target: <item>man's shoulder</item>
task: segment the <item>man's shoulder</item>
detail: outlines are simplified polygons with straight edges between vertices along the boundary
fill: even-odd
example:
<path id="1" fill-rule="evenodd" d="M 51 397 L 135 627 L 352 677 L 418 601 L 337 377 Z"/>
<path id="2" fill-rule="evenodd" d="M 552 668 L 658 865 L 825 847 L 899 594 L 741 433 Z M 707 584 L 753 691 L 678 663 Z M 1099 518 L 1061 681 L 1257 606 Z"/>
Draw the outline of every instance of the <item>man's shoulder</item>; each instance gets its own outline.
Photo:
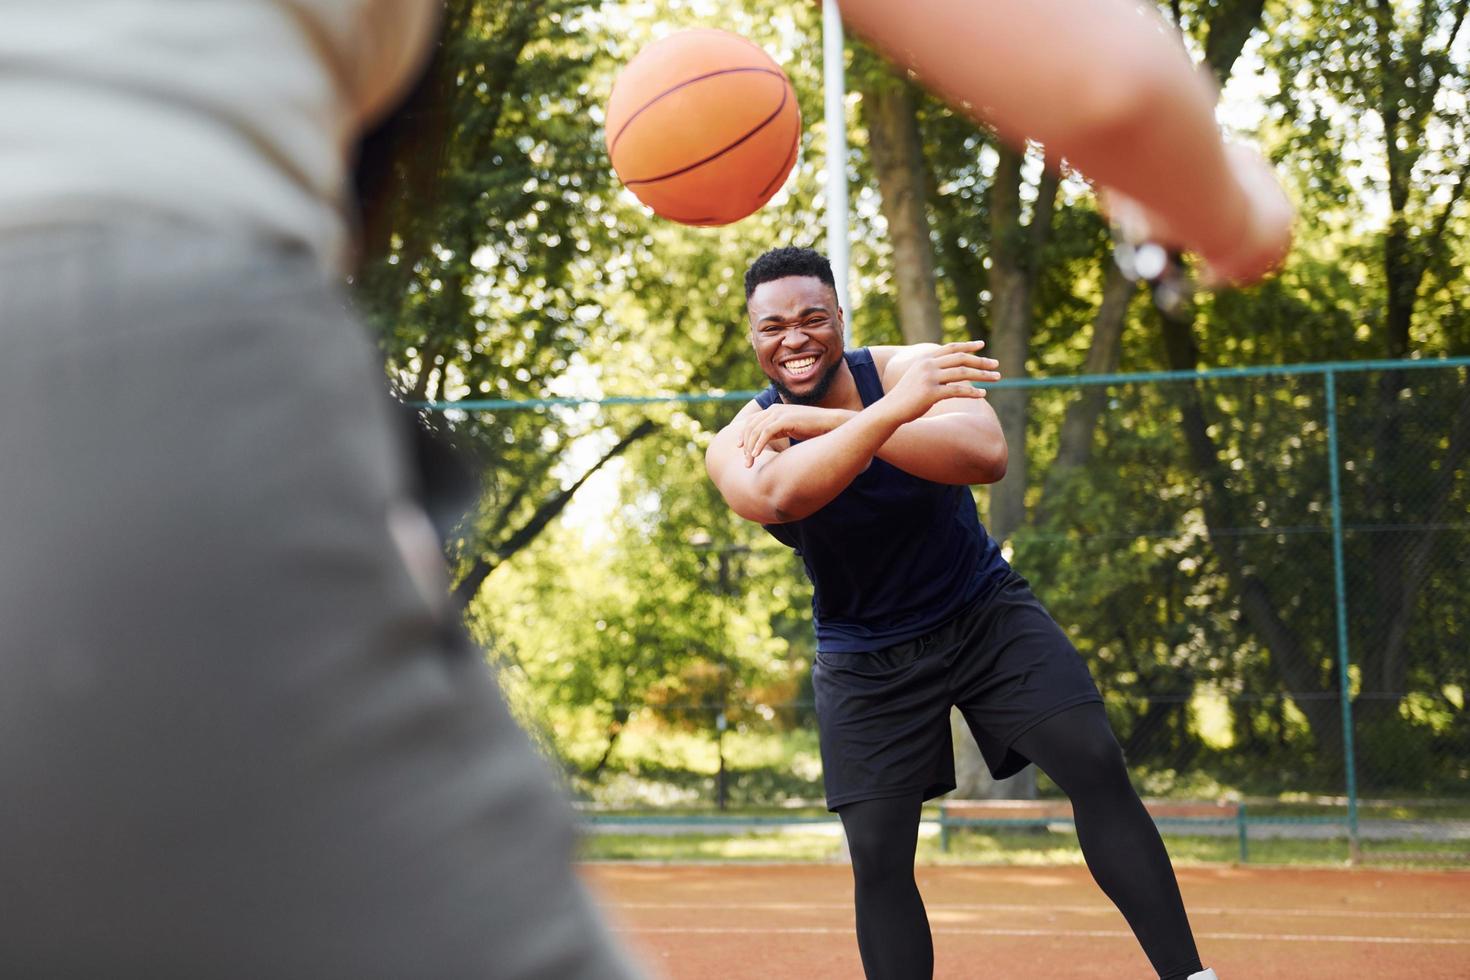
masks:
<path id="1" fill-rule="evenodd" d="M 876 345 L 863 348 L 870 357 L 874 368 L 881 377 L 895 354 L 906 349 L 903 345 Z"/>

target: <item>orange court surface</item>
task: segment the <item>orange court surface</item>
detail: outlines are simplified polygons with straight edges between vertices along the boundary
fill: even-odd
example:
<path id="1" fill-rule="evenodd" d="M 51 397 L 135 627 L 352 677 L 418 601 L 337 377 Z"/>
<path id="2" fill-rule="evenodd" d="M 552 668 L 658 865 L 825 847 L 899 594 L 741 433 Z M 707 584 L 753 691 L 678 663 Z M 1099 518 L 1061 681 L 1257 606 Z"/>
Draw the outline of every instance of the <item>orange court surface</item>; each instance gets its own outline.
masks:
<path id="1" fill-rule="evenodd" d="M 1204 962 L 1226 980 L 1470 980 L 1470 872 L 1220 867 L 1180 867 L 1178 876 Z M 851 872 L 846 865 L 676 865 L 597 863 L 582 865 L 583 876 L 601 899 L 614 927 L 658 977 L 675 980 L 799 978 L 803 980 L 861 980 L 853 923 Z M 1084 867 L 936 867 L 919 867 L 918 878 L 935 936 L 935 978 L 1146 980 L 1154 975 L 1119 913 L 1106 901 Z"/>

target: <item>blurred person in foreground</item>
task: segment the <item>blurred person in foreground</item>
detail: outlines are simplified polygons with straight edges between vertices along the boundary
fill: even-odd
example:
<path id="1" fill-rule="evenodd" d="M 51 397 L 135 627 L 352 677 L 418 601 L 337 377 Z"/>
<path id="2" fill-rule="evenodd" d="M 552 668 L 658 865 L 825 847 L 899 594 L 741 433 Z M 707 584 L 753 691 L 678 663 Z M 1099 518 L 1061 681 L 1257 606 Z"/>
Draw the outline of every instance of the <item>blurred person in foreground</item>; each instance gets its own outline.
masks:
<path id="1" fill-rule="evenodd" d="M 541 760 L 508 714 L 481 655 L 460 630 L 437 537 L 420 502 L 411 444 L 390 401 L 380 359 L 338 286 L 352 260 L 349 177 L 358 136 L 401 96 L 434 45 L 441 11 L 432 0 L 11 0 L 0 7 L 0 551 L 0 969 L 3 977 L 292 978 L 612 978 L 633 976 L 572 872 L 573 819 Z"/>
<path id="2" fill-rule="evenodd" d="M 462 636 L 401 429 L 384 397 L 381 364 L 338 287 L 351 262 L 349 169 L 358 137 L 404 90 L 432 45 L 438 3 L 415 0 L 8 0 L 0 19 L 0 541 L 0 975 L 32 977 L 617 977 L 631 975 L 572 874 L 570 813 L 527 741 L 512 723 L 479 653 Z M 1218 154 L 1199 82 L 1148 21 L 1115 2 L 873 2 L 847 2 L 845 12 L 947 97 L 985 107 L 1003 132 L 1051 141 L 1083 170 L 1137 204 L 1140 231 L 1196 248 L 1227 278 L 1250 278 L 1282 244 L 1236 174 L 1249 172 Z M 1112 151 L 1085 157 L 1080 131 L 1111 134 Z"/>

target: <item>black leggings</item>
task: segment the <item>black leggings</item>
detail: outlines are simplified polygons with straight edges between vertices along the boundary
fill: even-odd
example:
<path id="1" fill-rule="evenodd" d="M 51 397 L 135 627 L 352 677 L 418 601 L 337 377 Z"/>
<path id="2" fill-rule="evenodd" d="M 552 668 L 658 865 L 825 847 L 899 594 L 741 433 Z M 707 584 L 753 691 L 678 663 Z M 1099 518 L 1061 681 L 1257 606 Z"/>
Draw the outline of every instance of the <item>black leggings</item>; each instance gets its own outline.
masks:
<path id="1" fill-rule="evenodd" d="M 1121 911 L 1160 977 L 1175 980 L 1202 969 L 1170 861 L 1156 828 L 1130 782 L 1120 748 L 1100 704 L 1092 703 L 1069 708 L 1028 730 L 1013 746 L 1042 769 L 1072 800 L 1078 839 L 1088 866 L 1099 886 Z M 853 863 L 859 949 L 869 980 L 908 980 L 933 976 L 933 948 L 926 914 L 914 879 L 913 863 L 922 799 L 917 795 L 862 801 L 839 808 Z"/>

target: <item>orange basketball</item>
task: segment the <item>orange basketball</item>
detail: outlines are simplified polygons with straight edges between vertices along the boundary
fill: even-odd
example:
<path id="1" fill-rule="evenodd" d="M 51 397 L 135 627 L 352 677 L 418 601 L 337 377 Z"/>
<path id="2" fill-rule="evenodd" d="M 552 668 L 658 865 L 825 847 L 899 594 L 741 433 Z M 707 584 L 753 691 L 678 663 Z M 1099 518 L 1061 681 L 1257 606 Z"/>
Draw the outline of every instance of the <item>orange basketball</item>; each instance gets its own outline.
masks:
<path id="1" fill-rule="evenodd" d="M 737 35 L 713 28 L 682 31 L 646 46 L 618 76 L 606 110 L 606 144 L 615 172 L 626 187 L 659 215 L 689 225 L 724 225 L 745 217 L 763 206 L 780 188 L 797 159 L 802 121 L 792 85 L 777 64 L 760 47 Z"/>

